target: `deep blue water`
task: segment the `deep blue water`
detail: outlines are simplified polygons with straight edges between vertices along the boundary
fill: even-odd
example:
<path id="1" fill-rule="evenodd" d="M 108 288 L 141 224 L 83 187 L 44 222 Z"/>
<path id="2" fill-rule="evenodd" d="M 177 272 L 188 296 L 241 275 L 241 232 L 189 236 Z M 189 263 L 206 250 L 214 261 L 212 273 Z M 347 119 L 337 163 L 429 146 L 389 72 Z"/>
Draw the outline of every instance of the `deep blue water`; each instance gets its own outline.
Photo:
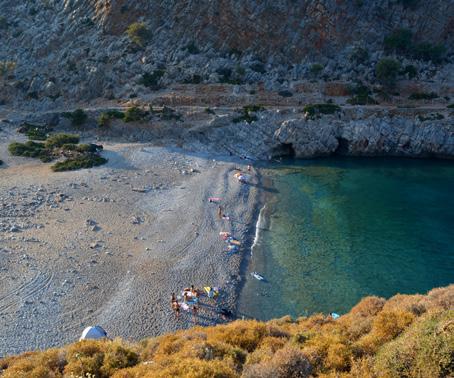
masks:
<path id="1" fill-rule="evenodd" d="M 454 283 L 454 162 L 444 161 L 390 159 L 348 159 L 344 158 L 290 163 L 266 170 L 276 192 L 268 198 L 258 242 L 254 249 L 248 270 L 260 272 L 268 282 L 260 282 L 249 275 L 240 297 L 239 311 L 246 315 L 261 319 L 269 319 L 289 314 L 293 316 L 305 315 L 317 312 L 346 312 L 364 296 L 373 295 L 389 297 L 397 293 L 424 293 L 432 288 Z"/>

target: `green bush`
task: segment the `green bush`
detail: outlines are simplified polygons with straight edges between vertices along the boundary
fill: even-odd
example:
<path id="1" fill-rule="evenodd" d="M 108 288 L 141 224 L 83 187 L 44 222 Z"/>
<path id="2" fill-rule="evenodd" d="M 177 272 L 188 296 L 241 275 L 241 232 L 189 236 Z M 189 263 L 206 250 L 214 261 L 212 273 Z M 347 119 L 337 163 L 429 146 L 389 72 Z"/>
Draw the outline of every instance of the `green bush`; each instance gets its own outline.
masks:
<path id="1" fill-rule="evenodd" d="M 190 42 L 185 48 L 189 53 L 195 55 L 195 54 L 199 54 L 200 52 L 199 48 L 196 46 L 194 42 Z"/>
<path id="2" fill-rule="evenodd" d="M 400 68 L 400 64 L 398 61 L 388 58 L 382 58 L 377 64 L 375 70 L 376 76 L 379 82 L 386 86 L 391 87 L 395 86 L 398 75 Z"/>
<path id="3" fill-rule="evenodd" d="M 41 143 L 30 141 L 24 143 L 14 142 L 8 146 L 8 150 L 12 156 L 20 156 L 34 158 L 38 158 L 45 162 L 49 162 L 52 158 L 51 151 L 47 149 L 45 145 Z"/>
<path id="4" fill-rule="evenodd" d="M 143 74 L 141 80 L 140 78 L 139 84 L 141 84 L 145 86 L 146 87 L 151 88 L 156 90 L 160 88 L 159 83 L 159 81 L 165 73 L 165 69 L 157 69 L 152 72 L 154 73 L 145 73 Z"/>
<path id="5" fill-rule="evenodd" d="M 22 134 L 24 134 L 31 140 L 36 140 L 43 141 L 47 139 L 49 133 L 52 129 L 48 127 L 44 126 L 40 126 L 31 124 L 26 122 L 16 131 Z"/>
<path id="6" fill-rule="evenodd" d="M 433 113 L 426 116 L 420 114 L 419 113 L 418 118 L 421 122 L 430 121 L 441 120 L 445 118 L 443 114 L 437 113 Z"/>
<path id="7" fill-rule="evenodd" d="M 388 36 L 384 37 L 384 42 L 385 52 L 390 53 L 395 53 L 419 60 L 427 61 L 431 61 L 435 63 L 440 63 L 442 60 L 446 52 L 445 46 L 441 44 L 433 44 L 428 42 L 416 43 L 413 42 L 413 33 L 408 29 L 397 29 Z"/>
<path id="8" fill-rule="evenodd" d="M 75 144 L 79 143 L 80 138 L 78 135 L 68 134 L 54 134 L 56 135 L 52 135 L 46 140 L 45 144 L 46 148 L 56 148 L 60 147 L 66 144 Z"/>
<path id="9" fill-rule="evenodd" d="M 92 153 L 96 153 L 97 152 L 99 148 L 97 145 L 93 144 L 74 144 L 68 143 L 70 144 L 65 144 L 60 147 L 62 150 L 67 152 L 70 151 L 74 152 L 78 152 L 82 154 Z"/>
<path id="10" fill-rule="evenodd" d="M 447 108 L 450 109 L 454 109 L 454 103 L 452 104 L 447 105 Z"/>
<path id="11" fill-rule="evenodd" d="M 54 164 L 51 168 L 54 172 L 71 171 L 80 169 L 85 168 L 91 168 L 97 166 L 103 165 L 103 164 L 107 163 L 107 159 L 95 154 L 89 154 L 85 155 L 67 159 L 62 162 L 58 162 Z"/>
<path id="12" fill-rule="evenodd" d="M 140 121 L 144 119 L 148 113 L 145 111 L 135 106 L 134 106 L 127 109 L 124 114 L 124 122 L 133 122 Z"/>
<path id="13" fill-rule="evenodd" d="M 446 49 L 442 44 L 438 44 L 434 45 L 430 43 L 420 43 L 413 46 L 412 51 L 412 56 L 417 59 L 425 61 L 431 61 L 435 63 L 441 62 L 444 55 L 446 51 Z"/>
<path id="14" fill-rule="evenodd" d="M 195 74 L 190 77 L 184 80 L 183 83 L 186 84 L 200 84 L 203 80 L 202 76 L 198 75 L 199 74 Z"/>
<path id="15" fill-rule="evenodd" d="M 351 61 L 356 63 L 357 64 L 362 64 L 366 63 L 369 59 L 369 52 L 367 49 L 360 47 L 356 47 L 353 51 L 350 57 L 350 59 Z"/>
<path id="16" fill-rule="evenodd" d="M 170 121 L 171 120 L 179 120 L 181 119 L 181 115 L 177 113 L 174 109 L 170 108 L 171 107 L 164 106 L 161 112 L 160 111 L 161 115 L 160 116 L 162 120 Z"/>
<path id="17" fill-rule="evenodd" d="M 16 62 L 12 61 L 0 61 L 0 77 L 6 77 L 14 73 L 16 66 Z"/>
<path id="18" fill-rule="evenodd" d="M 110 125 L 110 121 L 113 119 L 124 119 L 125 115 L 124 113 L 118 110 L 112 109 L 114 110 L 109 110 L 105 112 L 102 112 L 98 118 L 97 122 L 99 127 L 107 127 Z"/>
<path id="19" fill-rule="evenodd" d="M 256 72 L 261 74 L 265 74 L 266 73 L 266 69 L 264 64 L 260 62 L 256 62 L 258 63 L 253 63 L 250 67 L 252 70 Z"/>
<path id="20" fill-rule="evenodd" d="M 99 127 L 106 127 L 110 125 L 110 121 L 111 119 L 106 112 L 102 112 L 98 118 L 97 123 Z"/>
<path id="21" fill-rule="evenodd" d="M 416 77 L 418 73 L 418 72 L 415 66 L 413 65 L 408 65 L 402 70 L 401 74 L 403 75 L 407 75 L 409 79 L 412 79 Z"/>
<path id="22" fill-rule="evenodd" d="M 306 105 L 303 109 L 303 112 L 306 113 L 308 118 L 310 119 L 314 119 L 319 118 L 321 114 L 333 114 L 340 111 L 342 109 L 338 105 L 330 103 L 322 103 L 318 104 L 310 104 Z"/>
<path id="23" fill-rule="evenodd" d="M 216 71 L 220 77 L 219 82 L 221 83 L 237 85 L 242 83 L 242 75 L 238 75 L 238 71 L 233 72 L 233 70 L 227 67 L 223 67 L 225 68 L 221 68 Z"/>
<path id="24" fill-rule="evenodd" d="M 413 35 L 411 30 L 402 28 L 394 31 L 388 36 L 384 37 L 384 45 L 386 53 L 406 53 L 410 51 L 412 45 L 412 41 Z"/>
<path id="25" fill-rule="evenodd" d="M 314 64 L 310 66 L 309 71 L 312 77 L 318 77 L 321 73 L 323 70 L 323 66 L 320 64 Z"/>
<path id="26" fill-rule="evenodd" d="M 83 125 L 86 121 L 88 117 L 84 110 L 79 108 L 72 112 L 66 112 L 61 115 L 64 117 L 70 119 L 73 126 L 79 126 Z"/>
<path id="27" fill-rule="evenodd" d="M 429 100 L 434 99 L 440 97 L 434 92 L 427 93 L 425 92 L 421 92 L 417 93 L 412 93 L 409 97 L 410 100 Z"/>
<path id="28" fill-rule="evenodd" d="M 248 105 L 243 107 L 241 116 L 235 117 L 232 121 L 235 123 L 243 122 L 244 121 L 250 124 L 250 123 L 254 122 L 258 120 L 258 117 L 254 114 L 252 113 L 259 112 L 265 110 L 264 106 L 258 105 Z"/>
<path id="29" fill-rule="evenodd" d="M 292 97 L 293 95 L 293 93 L 291 91 L 287 90 L 282 90 L 278 92 L 278 95 L 282 97 Z"/>
<path id="30" fill-rule="evenodd" d="M 4 16 L 0 16 L 0 30 L 4 30 L 8 29 L 9 25 L 9 23 L 5 17 Z"/>
<path id="31" fill-rule="evenodd" d="M 348 90 L 349 93 L 352 97 L 346 101 L 352 105 L 374 105 L 378 102 L 371 96 L 372 92 L 368 87 L 361 83 L 349 87 Z"/>
<path id="32" fill-rule="evenodd" d="M 128 26 L 126 33 L 128 36 L 131 42 L 143 48 L 151 37 L 151 33 L 143 22 L 135 22 Z"/>

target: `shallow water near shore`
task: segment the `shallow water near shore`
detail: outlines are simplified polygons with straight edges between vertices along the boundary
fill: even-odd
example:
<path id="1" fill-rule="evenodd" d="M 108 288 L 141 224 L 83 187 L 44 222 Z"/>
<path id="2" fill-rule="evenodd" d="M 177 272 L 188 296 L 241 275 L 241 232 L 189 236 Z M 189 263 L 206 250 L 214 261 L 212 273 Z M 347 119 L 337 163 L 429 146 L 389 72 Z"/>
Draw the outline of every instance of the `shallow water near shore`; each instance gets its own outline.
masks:
<path id="1" fill-rule="evenodd" d="M 430 289 L 454 282 L 454 161 L 391 159 L 359 159 L 337 158 L 309 161 L 295 161 L 264 169 L 263 174 L 272 180 L 274 190 L 267 197 L 265 208 L 261 211 L 256 238 L 238 308 L 239 314 L 265 320 L 290 314 L 295 317 L 320 312 L 346 313 L 363 297 L 369 295 L 389 297 L 398 293 L 424 293 Z M 257 280 L 249 275 L 254 270 L 265 276 L 266 282 Z"/>

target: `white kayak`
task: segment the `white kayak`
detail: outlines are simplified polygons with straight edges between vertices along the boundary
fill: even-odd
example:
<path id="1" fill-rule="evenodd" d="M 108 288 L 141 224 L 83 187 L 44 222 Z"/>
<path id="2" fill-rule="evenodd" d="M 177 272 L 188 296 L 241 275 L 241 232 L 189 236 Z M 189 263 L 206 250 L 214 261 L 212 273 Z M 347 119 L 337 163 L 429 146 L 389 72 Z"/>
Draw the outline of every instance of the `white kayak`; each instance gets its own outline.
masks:
<path id="1" fill-rule="evenodd" d="M 258 280 L 263 281 L 264 279 L 264 277 L 258 273 L 256 272 L 252 272 L 251 275 Z"/>

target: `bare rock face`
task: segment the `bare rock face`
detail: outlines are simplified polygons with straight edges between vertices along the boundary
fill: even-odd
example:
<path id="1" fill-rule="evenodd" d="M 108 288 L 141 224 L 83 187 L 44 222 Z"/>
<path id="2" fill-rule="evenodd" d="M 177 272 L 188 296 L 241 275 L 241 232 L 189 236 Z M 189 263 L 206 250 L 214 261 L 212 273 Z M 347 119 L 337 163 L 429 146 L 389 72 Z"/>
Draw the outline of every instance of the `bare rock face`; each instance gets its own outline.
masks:
<path id="1" fill-rule="evenodd" d="M 141 17 L 151 25 L 159 34 L 168 33 L 168 38 L 177 39 L 192 38 L 201 46 L 212 45 L 218 48 L 243 51 L 251 50 L 265 58 L 272 56 L 279 56 L 288 62 L 295 63 L 308 56 L 334 54 L 350 43 L 359 43 L 370 46 L 380 46 L 384 37 L 389 31 L 399 27 L 409 28 L 426 39 L 449 43 L 449 48 L 454 47 L 450 32 L 452 25 L 453 3 L 443 0 L 416 3 L 412 6 L 405 6 L 406 2 L 391 0 L 339 1 L 329 0 L 278 1 L 234 0 L 224 0 L 212 1 L 208 0 L 186 1 L 177 0 L 153 1 L 140 0 L 132 2 L 124 0 L 100 0 L 95 2 L 97 18 L 107 32 L 115 34 L 122 33 L 130 23 Z M 429 11 L 434 22 L 428 22 L 427 15 Z"/>
<path id="2" fill-rule="evenodd" d="M 226 119 L 215 120 L 211 128 L 205 130 L 202 136 L 198 134 L 193 136 L 197 141 L 189 141 L 185 147 L 201 149 L 200 145 L 195 143 L 202 141 L 205 146 L 216 146 L 216 152 L 223 152 L 258 159 L 272 159 L 284 156 L 303 158 L 312 158 L 333 155 L 364 156 L 431 157 L 450 158 L 454 157 L 454 125 L 450 117 L 421 120 L 418 115 L 399 114 L 394 111 L 371 112 L 363 115 L 359 110 L 350 110 L 342 114 L 325 116 L 315 120 L 307 119 L 302 113 L 267 111 L 262 113 L 259 120 L 251 124 L 245 123 L 231 123 Z"/>
<path id="3" fill-rule="evenodd" d="M 268 88 L 286 87 L 293 81 L 311 78 L 314 63 L 322 65 L 318 77 L 327 80 L 373 80 L 375 63 L 383 56 L 383 39 L 397 28 L 410 28 L 416 41 L 444 45 L 447 54 L 444 62 L 437 64 L 431 62 L 403 61 L 404 65 L 413 64 L 417 69 L 419 79 L 452 80 L 452 68 L 448 67 L 454 48 L 452 33 L 454 22 L 454 2 L 445 0 L 413 1 L 411 6 L 404 0 L 300 0 L 257 1 L 253 0 L 164 0 L 157 1 L 139 0 L 47 0 L 42 3 L 5 0 L 0 3 L 1 22 L 0 62 L 14 62 L 14 68 L 3 70 L 0 80 L 0 100 L 5 103 L 25 104 L 37 110 L 62 107 L 68 102 L 85 101 L 98 98 L 119 98 L 138 97 L 152 91 L 141 82 L 142 75 L 162 70 L 159 85 L 194 82 L 212 83 L 219 82 L 263 83 Z M 137 46 L 128 39 L 124 31 L 134 22 L 143 22 L 149 32 L 149 37 L 143 46 Z M 351 60 L 352 52 L 357 46 L 368 50 L 368 61 L 360 64 Z"/>

